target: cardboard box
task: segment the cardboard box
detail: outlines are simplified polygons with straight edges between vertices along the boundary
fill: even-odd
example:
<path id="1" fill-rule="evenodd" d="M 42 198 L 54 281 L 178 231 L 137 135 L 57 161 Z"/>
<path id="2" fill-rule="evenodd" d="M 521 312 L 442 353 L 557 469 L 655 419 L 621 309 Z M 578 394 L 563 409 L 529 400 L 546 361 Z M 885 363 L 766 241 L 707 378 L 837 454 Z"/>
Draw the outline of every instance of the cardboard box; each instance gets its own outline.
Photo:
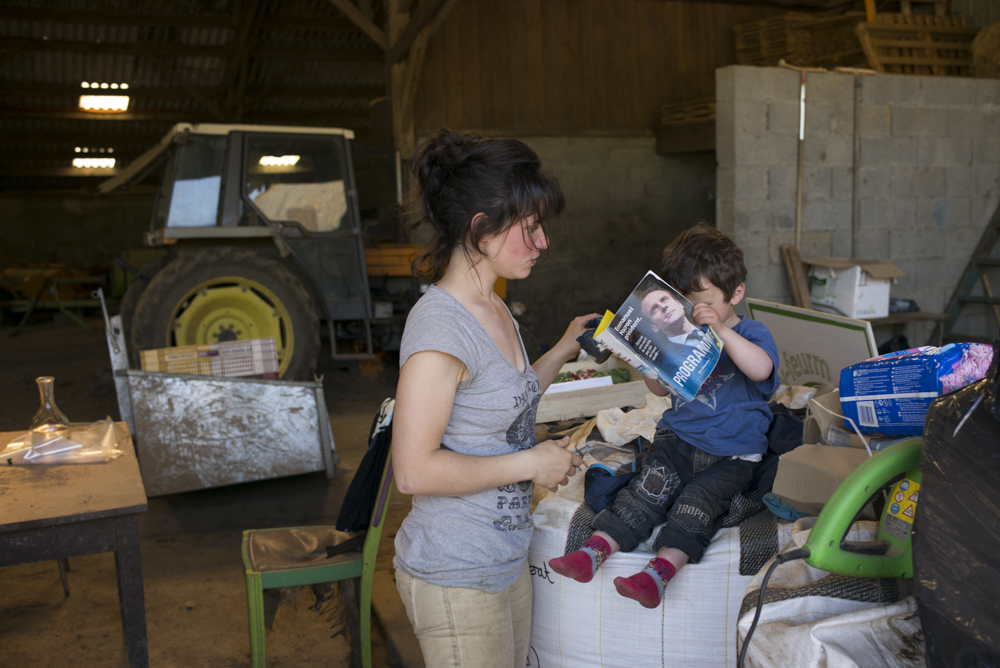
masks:
<path id="1" fill-rule="evenodd" d="M 612 355 L 604 364 L 596 364 L 593 360 L 567 363 L 561 367 L 560 372 L 577 371 L 588 369 L 602 370 L 621 367 L 628 368 L 630 372 L 631 382 L 615 384 L 609 386 L 578 389 L 562 392 L 543 394 L 538 405 L 536 416 L 536 424 L 579 418 L 587 418 L 595 416 L 600 411 L 608 408 L 630 406 L 634 408 L 641 408 L 645 406 L 648 389 L 643 381 L 643 375 Z"/>
<path id="2" fill-rule="evenodd" d="M 845 425 L 842 417 L 844 413 L 841 406 L 838 388 L 824 385 L 816 395 L 808 401 L 807 414 L 803 429 L 803 442 L 835 446 L 865 449 L 864 442 L 856 433 Z"/>
<path id="3" fill-rule="evenodd" d="M 815 444 L 805 444 L 781 456 L 772 492 L 797 510 L 817 516 L 841 483 L 862 463 L 868 458 L 868 453 L 863 449 L 848 448 Z M 873 512 L 868 510 L 870 517 L 874 518 Z"/>
<path id="4" fill-rule="evenodd" d="M 850 318 L 878 318 L 888 316 L 890 287 L 892 280 L 906 275 L 891 263 L 872 261 L 859 261 L 841 258 L 815 258 L 802 261 L 810 267 L 811 300 L 815 303 L 834 307 Z"/>

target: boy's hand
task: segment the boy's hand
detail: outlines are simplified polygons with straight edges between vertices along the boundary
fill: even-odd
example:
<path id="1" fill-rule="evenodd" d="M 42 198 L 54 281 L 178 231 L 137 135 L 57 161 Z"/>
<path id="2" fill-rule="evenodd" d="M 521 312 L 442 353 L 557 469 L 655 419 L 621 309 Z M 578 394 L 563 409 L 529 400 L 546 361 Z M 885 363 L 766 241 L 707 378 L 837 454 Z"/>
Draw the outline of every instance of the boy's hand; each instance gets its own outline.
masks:
<path id="1" fill-rule="evenodd" d="M 719 314 L 713 307 L 706 303 L 700 302 L 693 305 L 692 317 L 696 324 L 701 325 L 709 325 L 717 334 L 721 334 L 722 330 L 726 327 Z"/>

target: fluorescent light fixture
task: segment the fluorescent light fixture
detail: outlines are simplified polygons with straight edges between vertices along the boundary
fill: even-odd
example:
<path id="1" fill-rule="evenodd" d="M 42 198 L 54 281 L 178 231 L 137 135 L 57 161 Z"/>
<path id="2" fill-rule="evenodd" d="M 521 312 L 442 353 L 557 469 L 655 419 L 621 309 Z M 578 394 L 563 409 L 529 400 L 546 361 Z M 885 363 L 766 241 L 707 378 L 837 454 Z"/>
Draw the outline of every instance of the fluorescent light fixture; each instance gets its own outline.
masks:
<path id="1" fill-rule="evenodd" d="M 106 168 L 114 168 L 117 159 L 111 158 L 74 158 L 72 162 L 73 167 L 83 169 Z"/>
<path id="2" fill-rule="evenodd" d="M 284 155 L 282 156 L 262 156 L 259 161 L 260 166 L 295 166 L 301 157 L 298 155 Z"/>
<path id="3" fill-rule="evenodd" d="M 79 105 L 82 110 L 86 111 L 110 113 L 127 111 L 129 102 L 129 96 L 125 95 L 81 95 L 79 101 Z"/>

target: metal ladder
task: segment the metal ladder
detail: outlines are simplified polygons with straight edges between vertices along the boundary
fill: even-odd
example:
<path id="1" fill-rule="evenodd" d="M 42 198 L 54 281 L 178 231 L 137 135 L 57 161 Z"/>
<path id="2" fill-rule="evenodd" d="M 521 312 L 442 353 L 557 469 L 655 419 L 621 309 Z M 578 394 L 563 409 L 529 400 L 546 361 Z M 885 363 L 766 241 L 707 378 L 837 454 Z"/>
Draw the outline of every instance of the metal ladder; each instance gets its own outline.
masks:
<path id="1" fill-rule="evenodd" d="M 954 332 L 954 328 L 965 304 L 974 303 L 990 304 L 996 323 L 1000 329 L 1000 299 L 994 293 L 987 270 L 991 268 L 1000 267 L 1000 258 L 991 256 L 1000 236 L 1000 206 L 998 206 L 984 232 L 963 274 L 944 311 L 950 318 L 937 327 L 943 327 L 943 338 L 944 342 L 961 341 L 979 341 L 992 344 L 994 337 L 972 336 Z M 984 295 L 972 295 L 977 283 L 982 285 Z"/>

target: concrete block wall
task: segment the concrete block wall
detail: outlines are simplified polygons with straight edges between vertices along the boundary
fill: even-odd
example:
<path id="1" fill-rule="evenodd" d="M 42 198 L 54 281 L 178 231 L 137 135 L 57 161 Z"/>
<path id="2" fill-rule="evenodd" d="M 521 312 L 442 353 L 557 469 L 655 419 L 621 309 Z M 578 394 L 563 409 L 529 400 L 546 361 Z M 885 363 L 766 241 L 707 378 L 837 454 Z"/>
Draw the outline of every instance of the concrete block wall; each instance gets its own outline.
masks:
<path id="1" fill-rule="evenodd" d="M 892 295 L 915 299 L 925 311 L 942 311 L 1000 199 L 1000 80 L 892 75 L 857 76 L 839 73 L 809 73 L 807 80 L 802 192 L 801 253 L 804 258 L 823 255 L 890 260 L 908 274 L 893 286 Z M 791 293 L 780 256 L 780 245 L 795 243 L 799 73 L 787 69 L 734 66 L 717 70 L 717 226 L 735 239 L 745 250 L 749 272 L 748 295 L 791 304 Z M 972 316 L 960 326 L 963 333 L 995 335 L 996 324 L 985 310 L 966 309 Z M 924 343 L 931 326 L 909 326 L 910 343 Z M 852 233 L 855 183 L 857 188 L 859 236 L 856 248 Z M 881 341 L 893 332 L 875 332 Z"/>

